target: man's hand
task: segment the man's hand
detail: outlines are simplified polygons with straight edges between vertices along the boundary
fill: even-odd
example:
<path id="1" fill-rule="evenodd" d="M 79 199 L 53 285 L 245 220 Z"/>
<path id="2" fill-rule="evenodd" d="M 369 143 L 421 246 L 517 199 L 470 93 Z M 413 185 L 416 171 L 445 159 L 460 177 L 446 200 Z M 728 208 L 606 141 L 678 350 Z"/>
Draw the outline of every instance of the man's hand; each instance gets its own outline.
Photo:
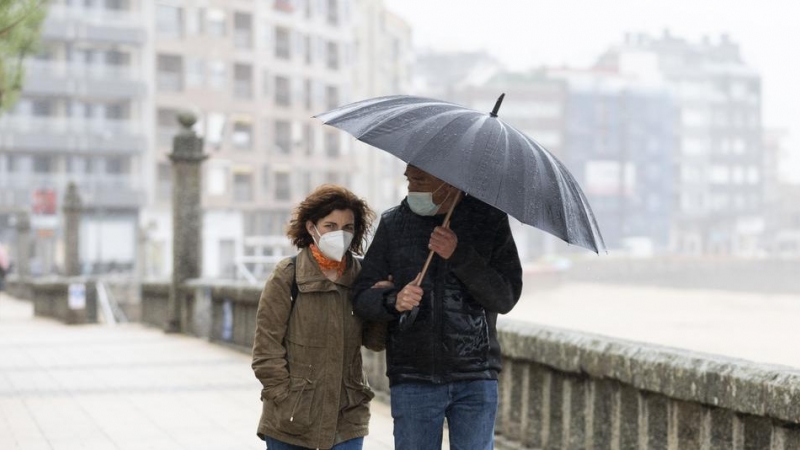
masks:
<path id="1" fill-rule="evenodd" d="M 423 294 L 423 289 L 419 286 L 416 285 L 420 279 L 422 273 L 419 273 L 416 278 L 397 293 L 395 304 L 397 311 L 402 312 L 410 310 L 419 305 Z"/>
<path id="2" fill-rule="evenodd" d="M 445 227 L 437 226 L 431 235 L 431 238 L 429 242 L 429 249 L 432 250 L 445 260 L 448 260 L 452 255 L 457 247 L 458 241 L 457 235 L 450 229 Z"/>

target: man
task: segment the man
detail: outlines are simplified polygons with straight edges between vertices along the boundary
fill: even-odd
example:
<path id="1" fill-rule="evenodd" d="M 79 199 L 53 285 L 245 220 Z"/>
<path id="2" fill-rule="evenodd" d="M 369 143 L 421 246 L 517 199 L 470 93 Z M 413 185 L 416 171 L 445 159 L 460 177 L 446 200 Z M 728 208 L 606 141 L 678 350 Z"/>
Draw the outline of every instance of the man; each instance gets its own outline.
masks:
<path id="1" fill-rule="evenodd" d="M 354 312 L 365 319 L 388 321 L 387 356 L 387 372 L 390 382 L 395 445 L 398 450 L 441 449 L 443 420 L 448 422 L 451 449 L 481 450 L 493 448 L 494 425 L 497 408 L 497 377 L 501 368 L 500 351 L 495 328 L 497 313 L 508 313 L 519 299 L 522 287 L 520 262 L 506 214 L 472 197 L 461 197 L 458 189 L 410 164 L 405 171 L 409 193 L 400 205 L 384 212 L 354 287 Z M 419 286 L 415 285 L 430 250 L 436 253 Z M 452 203 L 457 202 L 448 228 L 440 226 Z M 391 277 L 394 287 L 372 288 L 375 284 Z"/>

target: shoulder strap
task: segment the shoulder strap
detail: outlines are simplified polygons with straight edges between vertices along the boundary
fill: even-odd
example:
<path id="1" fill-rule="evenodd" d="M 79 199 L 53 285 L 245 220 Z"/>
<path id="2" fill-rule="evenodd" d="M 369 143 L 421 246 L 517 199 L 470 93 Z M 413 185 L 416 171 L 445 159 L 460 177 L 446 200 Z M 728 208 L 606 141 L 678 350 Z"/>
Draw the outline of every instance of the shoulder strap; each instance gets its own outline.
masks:
<path id="1" fill-rule="evenodd" d="M 294 269 L 294 273 L 292 279 L 291 291 L 292 309 L 294 308 L 295 301 L 299 294 L 299 290 L 296 279 L 296 274 L 297 270 L 296 266 L 297 254 L 291 258 L 292 260 Z"/>

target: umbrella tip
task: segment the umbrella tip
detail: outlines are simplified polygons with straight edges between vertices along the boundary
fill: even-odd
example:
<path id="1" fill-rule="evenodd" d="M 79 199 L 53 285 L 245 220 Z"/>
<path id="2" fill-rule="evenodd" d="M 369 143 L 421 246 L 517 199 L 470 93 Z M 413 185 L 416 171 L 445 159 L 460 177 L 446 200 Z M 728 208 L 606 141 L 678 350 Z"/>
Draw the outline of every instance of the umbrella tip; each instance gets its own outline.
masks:
<path id="1" fill-rule="evenodd" d="M 505 94 L 506 93 L 502 93 L 499 97 L 491 113 L 490 114 L 491 117 L 497 117 L 500 106 L 504 98 Z"/>

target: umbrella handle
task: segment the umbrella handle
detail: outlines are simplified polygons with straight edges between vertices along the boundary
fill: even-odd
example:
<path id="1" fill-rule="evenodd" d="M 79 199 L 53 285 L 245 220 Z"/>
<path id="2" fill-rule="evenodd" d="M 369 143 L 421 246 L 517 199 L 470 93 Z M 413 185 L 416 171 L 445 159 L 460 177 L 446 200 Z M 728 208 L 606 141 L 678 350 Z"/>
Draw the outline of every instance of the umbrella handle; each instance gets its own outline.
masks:
<path id="1" fill-rule="evenodd" d="M 450 207 L 442 225 L 445 228 L 449 228 L 450 220 L 456 205 L 459 201 L 461 197 L 462 192 L 459 190 L 456 195 L 451 206 Z M 432 249 L 429 254 L 421 272 L 421 276 L 419 276 L 417 281 L 416 286 L 420 286 L 435 253 Z"/>

